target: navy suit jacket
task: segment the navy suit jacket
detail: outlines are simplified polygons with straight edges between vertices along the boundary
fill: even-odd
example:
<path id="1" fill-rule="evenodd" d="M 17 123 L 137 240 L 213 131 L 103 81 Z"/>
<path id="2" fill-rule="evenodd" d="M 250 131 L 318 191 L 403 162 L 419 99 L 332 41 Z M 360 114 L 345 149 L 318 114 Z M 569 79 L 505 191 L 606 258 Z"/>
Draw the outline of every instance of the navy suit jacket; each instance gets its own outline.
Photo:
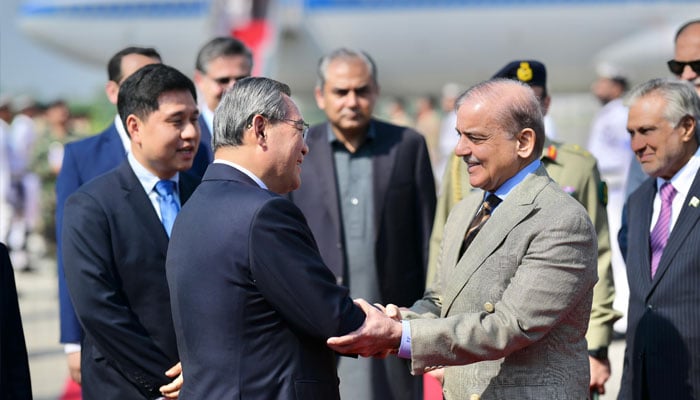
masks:
<path id="1" fill-rule="evenodd" d="M 126 159 L 115 169 L 84 185 L 67 200 L 64 211 L 65 219 L 63 226 L 63 253 L 66 282 L 78 317 L 85 333 L 82 343 L 82 386 L 84 399 L 151 399 L 161 396 L 157 388 L 172 381 L 163 373 L 179 361 L 170 308 L 169 293 L 165 273 L 165 260 L 168 243 L 168 237 L 149 198 Z M 185 203 L 197 184 L 199 179 L 181 172 L 179 186 L 180 201 Z"/>
<path id="2" fill-rule="evenodd" d="M 82 336 L 82 332 L 65 284 L 63 259 L 61 245 L 62 240 L 61 233 L 63 222 L 63 209 L 67 198 L 85 183 L 115 168 L 127 157 L 116 127 L 113 122 L 100 134 L 70 143 L 65 146 L 63 162 L 56 184 L 57 205 L 56 210 L 56 229 L 59 295 L 60 318 L 60 343 L 80 343 Z M 197 176 L 201 177 L 211 161 L 205 148 L 200 145 L 190 172 Z M 205 125 L 201 119 L 202 130 L 207 129 Z"/>
<path id="3" fill-rule="evenodd" d="M 179 214 L 174 226 L 168 252 L 166 267 L 179 352 L 184 372 L 184 382 L 180 395 L 181 400 L 194 399 L 339 399 L 338 382 L 334 354 L 326 345 L 326 338 L 352 332 L 364 322 L 364 313 L 352 303 L 346 288 L 337 285 L 332 274 L 323 263 L 312 235 L 300 210 L 285 198 L 261 188 L 250 178 L 231 166 L 214 163 L 208 169 L 201 184 Z"/>
<path id="4" fill-rule="evenodd" d="M 427 267 L 429 241 L 435 210 L 436 199 L 434 182 L 426 145 L 422 136 L 411 129 L 373 120 L 375 130 L 376 152 L 373 158 L 374 236 L 377 272 L 382 304 L 392 303 L 401 306 L 409 306 L 422 297 L 425 286 L 425 271 Z M 347 267 L 338 190 L 333 154 L 327 134 L 328 122 L 313 127 L 308 131 L 307 142 L 310 151 L 304 158 L 301 187 L 290 194 L 290 199 L 302 210 L 317 241 L 322 257 L 340 281 L 345 275 Z"/>
<path id="5" fill-rule="evenodd" d="M 14 277 L 14 271 L 11 265 L 8 251 L 4 244 L 0 243 L 0 400 L 32 400 L 32 394 L 27 354 Z"/>
<path id="6" fill-rule="evenodd" d="M 697 174 L 683 205 L 678 220 L 672 230 L 653 279 L 651 277 L 650 227 L 656 188 L 655 179 L 648 179 L 630 196 L 627 207 L 629 228 L 628 233 L 627 271 L 630 292 L 626 351 L 619 399 L 699 399 L 700 395 L 700 248 L 700 209 L 697 204 L 700 197 L 700 174 Z"/>

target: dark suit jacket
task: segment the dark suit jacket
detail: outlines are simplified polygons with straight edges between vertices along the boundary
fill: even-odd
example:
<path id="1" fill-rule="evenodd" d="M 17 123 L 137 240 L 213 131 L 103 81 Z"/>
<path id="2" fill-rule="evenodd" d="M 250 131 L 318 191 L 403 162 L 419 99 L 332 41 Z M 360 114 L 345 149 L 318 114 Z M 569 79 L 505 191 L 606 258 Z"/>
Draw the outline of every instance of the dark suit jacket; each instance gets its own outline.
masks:
<path id="1" fill-rule="evenodd" d="M 14 273 L 10 260 L 8 251 L 4 244 L 0 243 L 0 400 L 32 400 L 32 394 L 27 354 L 14 277 Z"/>
<path id="2" fill-rule="evenodd" d="M 82 386 L 84 399 L 134 399 L 159 397 L 158 387 L 172 380 L 163 374 L 179 360 L 170 310 L 169 293 L 164 269 L 168 237 L 147 195 L 126 159 L 114 170 L 84 185 L 67 200 L 64 211 L 63 242 L 66 282 L 78 317 L 85 332 L 82 344 Z M 179 189 L 180 199 L 183 204 L 197 185 L 198 179 L 181 172 Z"/>
<path id="3" fill-rule="evenodd" d="M 60 320 L 60 343 L 80 343 L 82 336 L 82 332 L 66 287 L 64 275 L 64 266 L 61 247 L 62 239 L 61 234 L 63 222 L 63 210 L 67 198 L 85 183 L 115 168 L 127 157 L 116 127 L 114 122 L 100 134 L 70 143 L 65 146 L 63 162 L 56 184 L 57 205 L 56 210 L 56 227 Z M 200 146 L 190 172 L 199 177 L 203 175 L 207 166 L 211 161 L 210 155 L 211 151 Z M 208 129 L 201 119 L 202 130 Z"/>
<path id="4" fill-rule="evenodd" d="M 189 172 L 201 178 L 204 174 L 208 166 L 213 160 L 213 154 L 211 146 L 211 142 L 212 138 L 211 133 L 202 115 L 200 115 L 198 120 L 199 122 L 201 135 L 200 138 L 200 144 L 192 166 Z"/>
<path id="5" fill-rule="evenodd" d="M 648 179 L 629 197 L 627 210 L 629 227 L 628 236 L 627 271 L 630 292 L 626 349 L 620 395 L 620 399 L 700 399 L 700 245 L 700 209 L 693 198 L 700 199 L 700 173 L 695 179 L 685 200 L 678 219 L 671 232 L 654 278 L 650 276 L 651 253 L 649 245 L 651 219 L 656 188 L 655 179 Z"/>
<path id="6" fill-rule="evenodd" d="M 328 337 L 345 334 L 359 327 L 364 322 L 364 314 L 347 295 L 347 289 L 337 285 L 333 276 L 321 259 L 312 235 L 299 209 L 286 199 L 261 188 L 250 178 L 235 168 L 222 164 L 211 164 L 201 184 L 179 214 L 174 226 L 168 253 L 166 270 L 171 293 L 173 316 L 184 375 L 180 399 L 339 399 L 334 353 L 324 344 Z"/>
<path id="7" fill-rule="evenodd" d="M 374 238 L 377 270 L 382 304 L 392 303 L 401 306 L 409 306 L 423 295 L 428 256 L 428 248 L 436 201 L 434 181 L 424 138 L 411 129 L 373 120 L 377 150 L 373 160 L 374 220 L 375 234 Z M 303 212 L 316 239 L 323 259 L 340 280 L 345 275 L 348 256 L 345 251 L 338 190 L 332 150 L 327 135 L 328 123 L 311 127 L 307 137 L 309 152 L 304 159 L 301 188 L 291 193 L 290 198 Z"/>

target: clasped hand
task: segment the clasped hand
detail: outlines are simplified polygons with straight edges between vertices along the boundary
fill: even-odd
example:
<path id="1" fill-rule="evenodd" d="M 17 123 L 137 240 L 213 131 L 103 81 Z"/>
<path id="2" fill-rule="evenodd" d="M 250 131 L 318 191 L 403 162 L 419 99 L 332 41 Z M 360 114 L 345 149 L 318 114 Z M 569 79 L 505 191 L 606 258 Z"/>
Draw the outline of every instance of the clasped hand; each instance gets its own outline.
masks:
<path id="1" fill-rule="evenodd" d="M 365 357 L 385 358 L 389 354 L 395 354 L 398 350 L 401 340 L 402 333 L 401 312 L 397 306 L 390 304 L 385 307 L 378 304 L 372 305 L 362 299 L 355 299 L 354 303 L 365 312 L 366 318 L 363 324 L 356 330 L 340 337 L 332 337 L 327 340 L 327 345 L 336 352 L 343 354 L 356 354 Z"/>

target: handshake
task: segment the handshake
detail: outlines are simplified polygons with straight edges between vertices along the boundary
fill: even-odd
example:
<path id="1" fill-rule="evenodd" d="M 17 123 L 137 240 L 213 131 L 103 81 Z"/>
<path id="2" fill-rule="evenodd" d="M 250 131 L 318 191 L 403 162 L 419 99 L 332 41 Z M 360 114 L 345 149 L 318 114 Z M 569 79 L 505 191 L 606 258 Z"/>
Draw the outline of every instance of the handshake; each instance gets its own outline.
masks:
<path id="1" fill-rule="evenodd" d="M 401 310 L 397 306 L 390 304 L 385 307 L 378 304 L 372 305 L 362 299 L 354 299 L 355 304 L 365 312 L 366 318 L 363 324 L 356 330 L 340 337 L 332 337 L 327 340 L 327 345 L 336 352 L 343 354 L 356 354 L 365 357 L 385 358 L 389 354 L 397 354 L 401 341 L 402 335 Z"/>

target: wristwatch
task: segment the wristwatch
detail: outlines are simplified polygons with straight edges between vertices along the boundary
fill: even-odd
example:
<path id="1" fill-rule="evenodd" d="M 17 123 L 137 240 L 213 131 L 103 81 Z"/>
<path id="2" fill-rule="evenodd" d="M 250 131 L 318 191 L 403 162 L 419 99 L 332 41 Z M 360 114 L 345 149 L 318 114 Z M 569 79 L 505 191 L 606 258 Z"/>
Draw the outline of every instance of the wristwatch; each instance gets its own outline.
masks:
<path id="1" fill-rule="evenodd" d="M 589 356 L 599 360 L 607 360 L 608 358 L 608 347 L 599 347 L 601 348 L 593 349 L 589 349 L 588 352 Z"/>

